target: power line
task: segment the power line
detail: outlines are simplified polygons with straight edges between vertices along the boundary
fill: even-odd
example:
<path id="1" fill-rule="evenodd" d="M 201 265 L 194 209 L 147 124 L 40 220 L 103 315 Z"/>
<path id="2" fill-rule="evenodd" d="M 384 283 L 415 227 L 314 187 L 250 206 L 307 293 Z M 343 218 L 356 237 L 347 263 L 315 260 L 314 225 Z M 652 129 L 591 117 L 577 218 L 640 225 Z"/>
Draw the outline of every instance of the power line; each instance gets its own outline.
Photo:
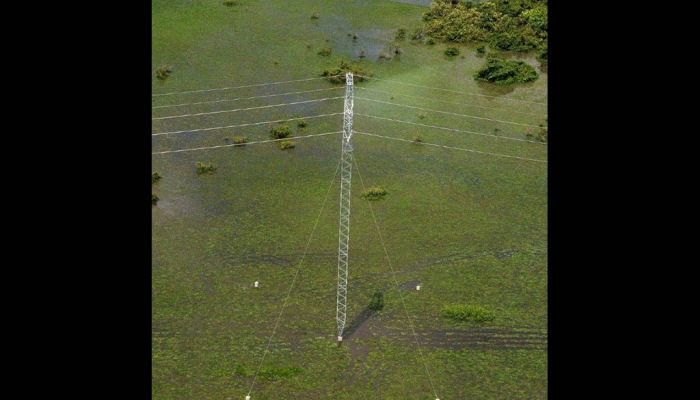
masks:
<path id="1" fill-rule="evenodd" d="M 338 131 L 336 132 L 330 132 L 318 134 L 302 136 L 289 137 L 285 138 L 254 142 L 248 142 L 240 144 L 233 144 L 221 145 L 217 146 L 186 149 L 157 152 L 150 153 L 153 154 L 151 155 L 190 151 L 210 149 L 241 146 L 253 144 L 257 144 L 273 142 L 284 140 L 298 139 L 329 135 L 332 134 L 342 133 L 342 131 Z"/>
<path id="2" fill-rule="evenodd" d="M 388 254 L 385 243 L 382 236 L 370 201 L 367 200 L 382 246 L 396 286 L 404 310 L 417 347 L 419 352 L 419 355 L 426 371 L 430 385 L 437 400 L 438 396 L 433 384 L 432 379 L 428 370 L 427 365 L 423 357 L 422 350 L 419 342 L 404 300 L 401 291 L 399 284 Z M 364 191 L 367 190 L 364 184 L 356 159 L 353 160 Z"/>
<path id="3" fill-rule="evenodd" d="M 329 98 L 319 99 L 303 101 L 271 105 L 245 108 L 239 109 L 217 111 L 211 112 L 179 115 L 175 116 L 159 117 L 152 118 L 152 120 L 156 120 L 178 118 L 206 115 L 231 112 L 243 111 L 266 108 L 283 106 L 288 105 L 300 104 L 314 102 L 336 99 L 343 98 L 342 96 Z"/>
<path id="4" fill-rule="evenodd" d="M 340 165 L 340 161 L 339 160 L 333 178 L 329 186 L 325 197 L 309 238 L 296 271 L 289 288 L 288 292 L 274 326 L 272 333 L 269 338 L 267 346 L 264 352 L 249 391 L 247 396 L 250 396 L 259 372 L 262 366 L 265 357 L 269 349 L 270 344 L 275 333 L 285 307 L 288 301 L 293 287 L 308 249 L 319 220 L 328 198 L 328 196 L 332 187 Z"/>
<path id="5" fill-rule="evenodd" d="M 303 116 L 301 117 L 284 119 L 243 124 L 216 127 L 196 129 L 177 131 L 166 132 L 160 133 L 152 133 L 152 136 L 165 135 L 170 134 L 190 132 L 206 131 L 211 130 L 219 130 L 229 128 L 249 126 L 283 122 L 305 119 L 318 118 L 328 116 L 339 115 L 344 113 L 333 113 L 329 114 L 325 114 L 312 116 Z"/>
<path id="6" fill-rule="evenodd" d="M 392 95 L 399 96 L 410 97 L 414 98 L 434 101 L 444 103 L 478 108 L 494 110 L 501 111 L 500 109 L 496 108 L 463 103 L 458 103 L 441 100 L 419 96 L 410 95 L 397 93 L 389 92 L 366 88 L 367 87 L 358 86 L 358 88 L 363 90 Z M 546 115 L 514 110 L 507 110 L 510 112 L 531 115 L 541 117 L 546 117 Z"/>
<path id="7" fill-rule="evenodd" d="M 496 122 L 525 126 L 536 127 L 542 127 L 538 125 L 533 125 L 513 122 L 507 121 L 497 120 L 489 118 L 480 117 L 455 113 L 443 111 L 427 109 L 419 107 L 404 105 L 396 103 L 370 99 L 361 97 L 355 97 L 358 99 L 370 101 L 387 104 L 410 108 L 426 111 L 434 112 L 459 116 L 470 118 L 485 120 Z"/>
<path id="8" fill-rule="evenodd" d="M 547 106 L 547 103 L 529 101 L 514 99 L 505 98 L 497 96 L 490 96 L 452 90 L 433 87 L 419 85 L 389 80 L 376 78 L 367 76 L 357 75 L 367 79 L 371 79 L 395 83 L 417 87 L 450 92 L 461 94 L 465 94 L 470 95 L 490 98 L 504 100 L 520 102 Z"/>
<path id="9" fill-rule="evenodd" d="M 235 89 L 255 87 L 272 85 L 289 83 L 307 81 L 319 79 L 325 79 L 325 77 L 321 77 L 319 78 L 311 78 L 295 80 L 277 82 L 265 83 L 249 85 L 233 87 L 216 88 L 212 89 L 194 90 L 190 91 L 174 92 L 159 94 L 152 94 L 152 97 L 173 95 L 180 94 L 185 94 L 205 92 L 216 91 L 230 90 Z"/>
<path id="10" fill-rule="evenodd" d="M 277 94 L 266 95 L 241 98 L 229 99 L 217 100 L 201 102 L 189 103 L 176 104 L 170 105 L 154 106 L 151 108 L 161 108 L 182 106 L 195 105 L 217 103 L 221 102 L 245 100 L 261 98 L 280 96 L 287 95 L 307 93 L 322 91 L 342 89 L 342 87 L 335 87 L 333 88 L 329 88 L 310 90 L 306 91 L 292 92 Z"/>
<path id="11" fill-rule="evenodd" d="M 465 133 L 473 134 L 502 139 L 520 141 L 536 144 L 546 145 L 546 143 L 540 142 L 534 142 L 523 139 L 514 138 L 494 135 L 476 132 L 467 131 L 449 128 L 437 126 L 405 121 L 382 117 L 375 116 L 364 114 L 356 113 L 356 115 L 372 118 L 381 119 L 390 121 L 403 123 L 421 126 L 431 128 L 440 129 L 458 132 Z"/>
<path id="12" fill-rule="evenodd" d="M 503 157 L 518 159 L 528 161 L 540 162 L 547 163 L 547 160 L 542 160 L 526 158 L 522 157 L 505 155 L 501 154 L 485 152 L 469 149 L 460 148 L 442 145 L 433 144 L 424 142 L 417 142 L 410 140 L 402 139 L 368 133 L 356 131 L 354 133 L 365 135 L 407 142 L 416 144 L 432 146 L 445 148 L 450 149 L 466 151 L 476 153 L 489 155 Z"/>

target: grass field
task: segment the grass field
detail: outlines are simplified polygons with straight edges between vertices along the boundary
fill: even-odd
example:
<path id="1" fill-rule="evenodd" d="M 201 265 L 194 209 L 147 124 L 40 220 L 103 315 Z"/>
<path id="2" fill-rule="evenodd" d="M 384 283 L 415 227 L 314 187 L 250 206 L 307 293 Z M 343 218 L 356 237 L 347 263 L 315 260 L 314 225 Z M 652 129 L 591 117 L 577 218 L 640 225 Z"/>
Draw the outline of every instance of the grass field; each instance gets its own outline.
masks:
<path id="1" fill-rule="evenodd" d="M 380 0 L 326 1 L 242 0 L 230 7 L 217 0 L 152 0 L 152 61 L 153 79 L 152 170 L 163 177 L 152 186 L 159 199 L 152 212 L 152 399 L 161 399 L 285 399 L 547 399 L 547 145 L 525 138 L 547 124 L 547 74 L 532 55 L 500 55 L 526 61 L 539 69 L 536 82 L 503 87 L 475 82 L 471 75 L 486 62 L 473 45 L 457 45 L 461 54 L 450 59 L 442 53 L 450 45 L 400 41 L 403 54 L 380 60 L 379 52 L 389 52 L 397 28 L 419 28 L 426 5 Z M 341 139 L 344 85 L 333 85 L 321 78 L 322 69 L 338 66 L 341 59 L 357 63 L 371 73 L 369 80 L 354 83 L 354 165 L 352 182 L 347 322 L 343 345 L 336 344 L 336 300 Z M 269 140 L 269 121 L 306 118 L 309 126 L 302 128 L 289 121 L 296 148 L 282 151 L 274 142 L 231 147 L 234 136 L 245 136 L 250 143 Z M 455 304 L 478 305 L 495 311 L 495 321 L 480 324 L 454 322 L 441 316 L 443 307 Z M 389 193 L 383 200 L 367 202 L 360 193 L 371 186 L 383 186 Z M 383 292 L 385 307 L 376 313 L 367 309 L 374 292 Z M 216 164 L 215 173 L 197 175 L 196 162 Z M 157 80 L 155 70 L 163 64 L 173 67 L 168 79 Z M 316 54 L 323 48 L 331 48 L 329 57 Z M 423 144 L 411 143 L 413 135 L 420 135 Z"/>

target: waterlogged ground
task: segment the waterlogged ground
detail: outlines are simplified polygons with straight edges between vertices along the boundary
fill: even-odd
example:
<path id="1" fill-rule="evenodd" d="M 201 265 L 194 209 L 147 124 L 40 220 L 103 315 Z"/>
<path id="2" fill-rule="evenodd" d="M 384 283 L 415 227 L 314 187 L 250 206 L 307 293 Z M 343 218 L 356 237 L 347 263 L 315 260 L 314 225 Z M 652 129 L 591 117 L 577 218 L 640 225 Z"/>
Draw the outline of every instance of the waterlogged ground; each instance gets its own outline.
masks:
<path id="1" fill-rule="evenodd" d="M 403 42 L 404 54 L 379 61 L 379 51 L 387 51 L 396 27 L 417 27 L 427 2 L 352 1 L 296 2 L 250 0 L 229 8 L 217 2 L 153 2 L 153 65 L 172 64 L 174 73 L 165 81 L 153 80 L 153 102 L 152 170 L 164 177 L 152 187 L 160 199 L 152 211 L 152 399 L 243 399 L 249 392 L 252 399 L 466 399 L 547 399 L 547 146 L 525 138 L 547 124 L 547 75 L 544 69 L 536 82 L 507 88 L 475 83 L 471 76 L 485 61 L 471 45 L 460 45 L 461 55 L 449 60 L 441 53 L 447 45 Z M 361 63 L 375 78 L 355 84 L 350 256 L 346 329 L 343 346 L 335 344 L 339 197 L 339 168 L 343 102 L 344 89 L 319 79 L 321 70 L 338 64 L 340 58 Z M 231 148 L 233 136 L 246 136 L 249 142 L 268 140 L 268 121 L 306 117 L 308 124 L 304 129 L 289 121 L 297 147 L 283 152 L 272 142 Z M 497 320 L 488 324 L 459 324 L 440 317 L 441 308 L 451 304 L 474 304 L 494 309 Z M 359 194 L 375 184 L 390 191 L 385 200 L 369 203 Z M 367 306 L 377 290 L 384 294 L 385 308 L 373 313 Z M 215 163 L 214 174 L 197 175 L 196 162 Z M 533 53 L 517 57 L 539 68 Z M 315 53 L 326 45 L 334 50 L 328 58 Z M 424 144 L 411 143 L 413 135 L 420 135 Z M 359 47 L 365 48 L 366 58 L 358 58 Z M 311 138 L 300 136 L 329 133 Z"/>

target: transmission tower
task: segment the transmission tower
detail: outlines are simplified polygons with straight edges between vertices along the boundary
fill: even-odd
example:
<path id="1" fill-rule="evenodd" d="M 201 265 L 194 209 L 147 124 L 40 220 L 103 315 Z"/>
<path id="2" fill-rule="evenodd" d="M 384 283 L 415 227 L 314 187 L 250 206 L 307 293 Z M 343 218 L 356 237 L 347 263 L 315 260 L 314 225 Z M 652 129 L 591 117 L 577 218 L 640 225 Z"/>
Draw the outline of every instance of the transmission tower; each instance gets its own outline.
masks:
<path id="1" fill-rule="evenodd" d="M 353 73 L 346 73 L 346 89 L 344 103 L 343 135 L 342 140 L 341 173 L 339 231 L 338 272 L 337 303 L 337 307 L 336 318 L 338 330 L 338 343 L 342 342 L 342 336 L 346 320 L 347 290 L 349 239 L 350 207 L 351 179 L 353 158 L 351 138 L 352 138 L 353 106 Z"/>

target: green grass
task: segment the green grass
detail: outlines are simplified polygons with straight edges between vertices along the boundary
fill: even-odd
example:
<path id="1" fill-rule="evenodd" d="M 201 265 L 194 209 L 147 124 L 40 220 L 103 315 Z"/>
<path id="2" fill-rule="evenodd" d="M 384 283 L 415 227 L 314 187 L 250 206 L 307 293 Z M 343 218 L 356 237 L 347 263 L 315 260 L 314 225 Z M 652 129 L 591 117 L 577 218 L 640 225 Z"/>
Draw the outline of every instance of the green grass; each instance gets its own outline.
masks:
<path id="1" fill-rule="evenodd" d="M 153 121 L 152 132 L 157 133 L 285 119 L 291 128 L 304 118 L 303 133 L 294 133 L 295 150 L 281 152 L 278 143 L 249 144 L 270 139 L 269 124 L 154 136 L 153 151 L 232 145 L 213 149 L 152 155 L 152 170 L 168 178 L 157 181 L 158 202 L 152 213 L 152 399 L 244 399 L 259 368 L 251 399 L 347 399 L 378 398 L 435 399 L 431 383 L 440 399 L 547 399 L 547 351 L 518 348 L 455 349 L 430 345 L 426 331 L 468 332 L 473 326 L 440 317 L 440 310 L 451 304 L 476 304 L 494 311 L 495 319 L 483 327 L 501 332 L 547 332 L 547 163 L 495 156 L 491 153 L 546 160 L 547 145 L 466 133 L 481 132 L 524 140 L 546 126 L 546 108 L 532 102 L 547 102 L 547 73 L 534 82 L 505 88 L 475 82 L 472 76 L 486 61 L 475 52 L 478 45 L 456 45 L 461 55 L 450 60 L 443 56 L 448 44 L 425 45 L 402 41 L 403 54 L 378 61 L 379 51 L 388 51 L 398 28 L 414 32 L 426 7 L 387 1 L 326 1 L 320 10 L 316 1 L 244 0 L 232 8 L 219 1 L 153 1 L 153 94 L 319 78 L 295 83 L 155 97 L 152 105 L 191 104 L 186 106 L 153 108 L 154 117 L 228 110 L 343 95 L 344 87 L 321 80 L 322 70 L 337 67 L 341 59 L 356 62 L 378 79 L 356 83 L 354 130 L 408 140 L 404 143 L 355 133 L 351 203 L 348 325 L 371 305 L 374 293 L 382 292 L 384 305 L 366 323 L 374 333 L 356 343 L 368 351 L 354 358 L 347 343 L 337 346 L 335 315 L 338 240 L 339 184 L 340 134 L 303 139 L 299 136 L 342 130 L 342 115 L 308 119 L 309 115 L 343 112 L 342 99 L 305 104 Z M 367 202 L 360 194 L 375 185 L 391 193 L 379 202 Z M 464 132 L 438 130 L 362 116 L 358 113 L 423 124 L 451 127 Z M 334 87 L 338 89 L 305 94 L 245 100 L 233 99 Z M 215 165 L 217 173 L 198 175 L 194 166 L 201 161 Z M 166 80 L 157 79 L 155 70 L 162 65 L 173 66 Z M 246 137 L 248 145 L 235 148 L 226 138 Z M 415 347 L 411 327 L 417 331 L 422 357 Z M 517 57 L 537 66 L 534 53 Z M 333 48 L 330 57 L 315 54 L 323 47 Z M 429 146 L 425 143 L 469 149 L 476 152 Z M 419 281 L 421 291 L 401 286 Z M 189 104 L 224 99 L 225 103 Z M 366 58 L 357 57 L 360 48 L 366 49 Z M 400 107 L 380 102 L 401 103 L 412 107 Z M 356 42 L 347 33 L 358 33 Z"/>

